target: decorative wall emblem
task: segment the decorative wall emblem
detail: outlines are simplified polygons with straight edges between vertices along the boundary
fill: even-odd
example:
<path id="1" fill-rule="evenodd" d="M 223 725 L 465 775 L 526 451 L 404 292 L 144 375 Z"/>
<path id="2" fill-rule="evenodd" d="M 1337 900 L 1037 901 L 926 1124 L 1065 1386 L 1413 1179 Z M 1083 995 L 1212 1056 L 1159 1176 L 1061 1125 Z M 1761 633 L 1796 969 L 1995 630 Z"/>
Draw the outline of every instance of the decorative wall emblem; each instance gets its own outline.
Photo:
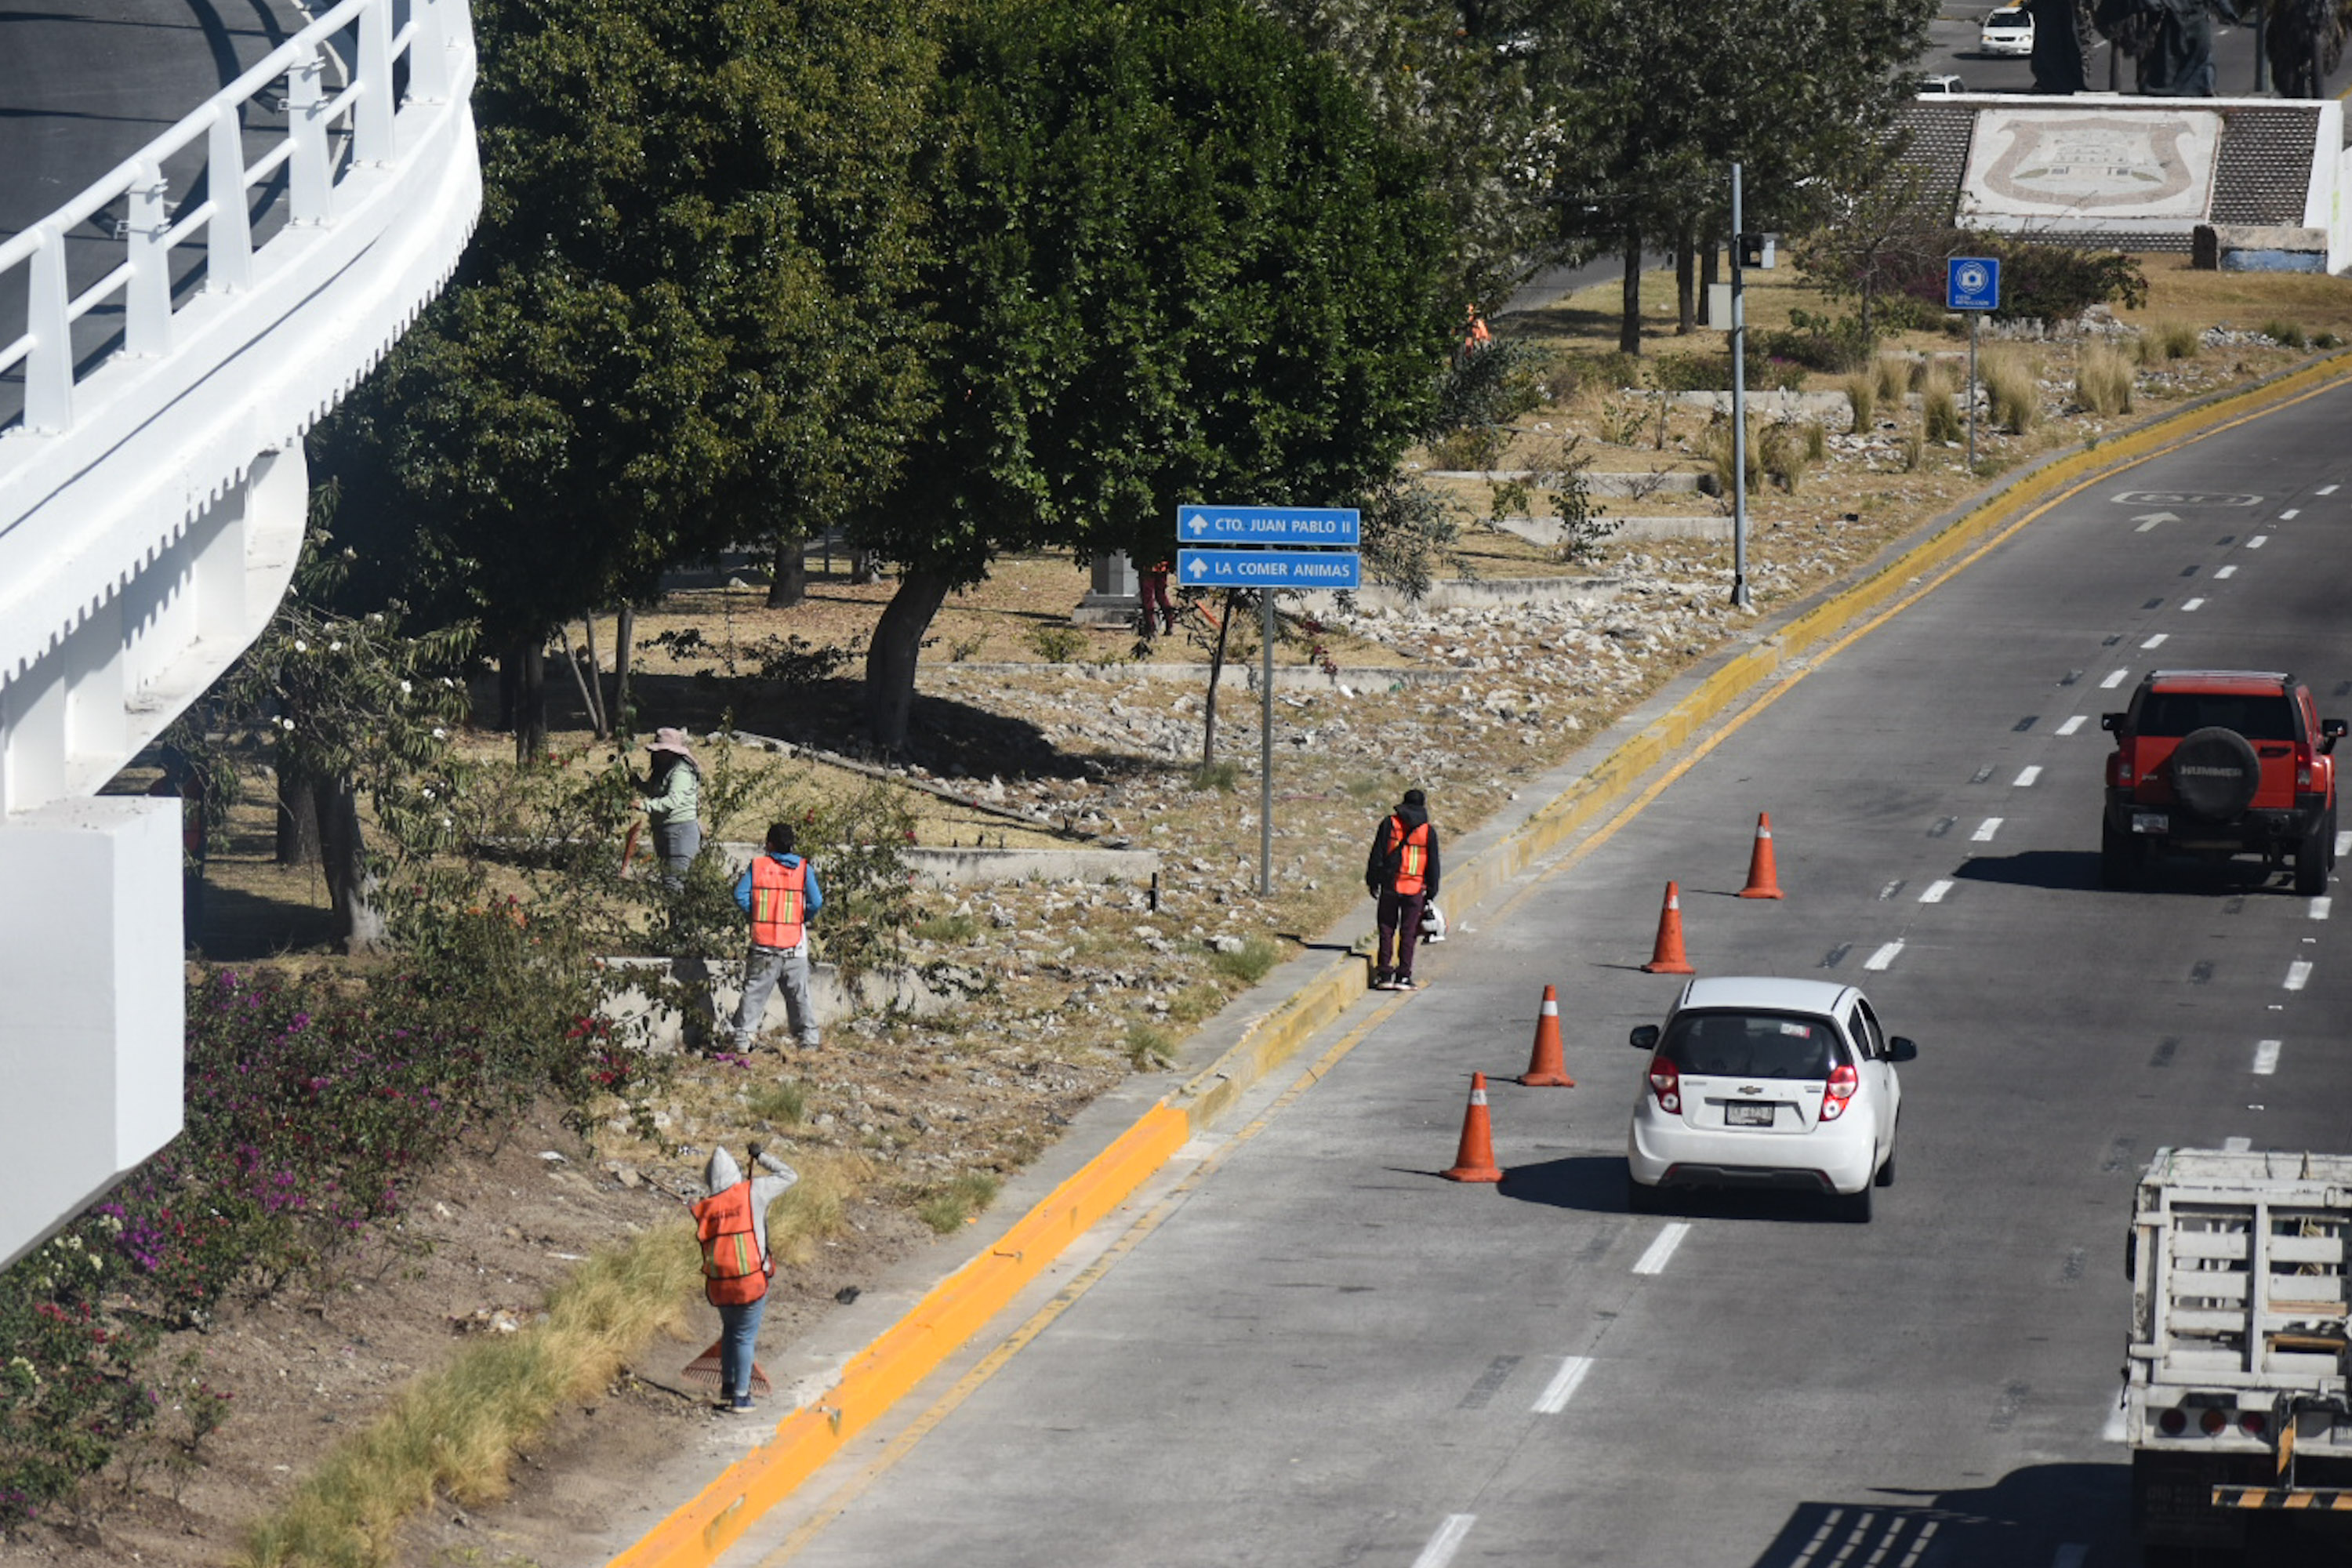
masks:
<path id="1" fill-rule="evenodd" d="M 2013 230 L 2056 226 L 2178 231 L 2208 219 L 2221 120 L 2214 110 L 2165 110 L 2085 114 L 1985 109 L 1978 114 L 1959 207 L 1961 221 L 1979 227 Z"/>

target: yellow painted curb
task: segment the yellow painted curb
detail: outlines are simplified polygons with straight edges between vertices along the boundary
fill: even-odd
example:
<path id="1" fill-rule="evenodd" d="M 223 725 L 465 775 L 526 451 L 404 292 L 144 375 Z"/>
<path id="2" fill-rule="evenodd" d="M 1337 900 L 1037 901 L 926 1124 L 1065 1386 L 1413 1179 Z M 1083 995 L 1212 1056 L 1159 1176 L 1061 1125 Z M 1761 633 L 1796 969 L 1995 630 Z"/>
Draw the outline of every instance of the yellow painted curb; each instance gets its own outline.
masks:
<path id="1" fill-rule="evenodd" d="M 1142 1118 L 1028 1213 L 984 1256 L 960 1268 L 852 1363 L 836 1387 L 782 1421 L 772 1436 L 610 1563 L 610 1568 L 708 1568 L 739 1536 L 982 1327 L 1074 1239 L 1119 1204 L 1201 1131 L 1345 1010 L 1368 988 L 1367 964 L 1356 956 L 1335 962 L 1246 1028 L 1241 1040 Z M 1778 674 L 1787 661 L 1902 595 L 1924 575 L 1952 564 L 1972 546 L 2078 483 L 2231 422 L 2305 395 L 2352 370 L 2349 353 L 2158 419 L 2113 441 L 2063 458 L 1978 500 L 1951 523 L 1859 583 L 1799 616 L 1764 645 L 1727 659 L 1669 710 L 1447 880 L 1455 908 L 1467 911 L 1635 791 L 1647 773 L 1745 694 Z"/>
<path id="2" fill-rule="evenodd" d="M 779 1502 L 995 1315 L 1076 1237 L 1106 1215 L 1174 1154 L 1190 1135 L 1190 1121 L 1163 1100 L 1029 1212 L 985 1254 L 955 1271 L 849 1364 L 838 1384 L 779 1424 L 773 1435 L 611 1563 L 613 1568 L 706 1568 L 756 1520 Z"/>

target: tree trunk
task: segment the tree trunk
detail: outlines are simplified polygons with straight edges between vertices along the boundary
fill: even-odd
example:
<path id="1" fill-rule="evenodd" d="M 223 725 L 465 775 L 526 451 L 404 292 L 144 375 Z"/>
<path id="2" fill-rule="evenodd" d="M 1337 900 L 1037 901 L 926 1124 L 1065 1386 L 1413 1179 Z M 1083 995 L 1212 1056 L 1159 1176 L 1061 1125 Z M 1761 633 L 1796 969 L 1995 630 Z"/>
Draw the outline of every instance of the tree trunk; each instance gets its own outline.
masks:
<path id="1" fill-rule="evenodd" d="M 634 639 L 634 606 L 624 604 L 616 616 L 614 689 L 610 710 L 614 738 L 625 743 L 635 736 L 635 723 L 630 699 L 630 678 Z"/>
<path id="2" fill-rule="evenodd" d="M 852 552 L 850 581 L 853 585 L 866 585 L 881 580 L 878 558 L 873 551 L 861 549 Z"/>
<path id="3" fill-rule="evenodd" d="M 1701 321 L 1708 327 L 1720 330 L 1727 327 L 1729 322 L 1717 322 L 1712 318 L 1710 302 L 1714 285 L 1719 281 L 1718 265 L 1719 261 L 1717 237 L 1711 227 L 1704 235 L 1699 249 L 1701 303 Z"/>
<path id="4" fill-rule="evenodd" d="M 783 609 L 798 605 L 805 600 L 807 584 L 805 560 L 807 542 L 805 535 L 797 532 L 787 535 L 780 534 L 775 542 L 772 579 L 766 600 L 768 609 Z"/>
<path id="5" fill-rule="evenodd" d="M 543 639 L 530 638 L 516 644 L 508 656 L 514 667 L 515 696 L 511 728 L 515 737 L 517 764 L 525 764 L 544 754 L 548 737 Z"/>
<path id="6" fill-rule="evenodd" d="M 887 754 L 901 752 L 905 747 L 921 640 L 953 584 L 946 574 L 912 568 L 902 574 L 898 588 L 880 616 L 870 641 L 866 668 L 866 702 L 869 736 L 876 747 Z"/>
<path id="7" fill-rule="evenodd" d="M 604 736 L 597 700 L 590 683 L 594 678 L 593 659 L 583 671 L 582 658 L 571 646 L 567 626 L 559 629 L 564 662 L 573 675 L 575 689 L 583 703 L 583 714 L 591 723 L 593 734 L 600 740 Z"/>
<path id="8" fill-rule="evenodd" d="M 1225 656 L 1227 636 L 1235 609 L 1238 590 L 1227 589 L 1224 594 L 1223 613 L 1218 623 L 1216 637 L 1213 646 L 1208 686 L 1204 702 L 1202 766 L 1206 768 L 1214 763 L 1215 752 L 1218 695 Z"/>
<path id="9" fill-rule="evenodd" d="M 275 863 L 286 867 L 314 865 L 320 859 L 320 829 L 311 784 L 280 766 L 276 774 L 278 804 Z"/>
<path id="10" fill-rule="evenodd" d="M 1677 334 L 1685 336 L 1694 330 L 1696 322 L 1695 278 L 1696 245 L 1691 226 L 1686 221 L 1677 232 L 1675 246 L 1675 267 L 1677 299 Z"/>
<path id="11" fill-rule="evenodd" d="M 352 783 L 346 778 L 318 784 L 312 791 L 322 845 L 322 860 L 333 910 L 333 929 L 350 954 L 356 956 L 377 950 L 384 941 L 383 917 L 373 902 L 374 882 L 366 867 L 364 844 Z"/>
<path id="12" fill-rule="evenodd" d="M 1622 312 L 1619 349 L 1622 353 L 1637 356 L 1641 353 L 1640 282 L 1643 258 L 1642 237 L 1638 229 L 1629 227 L 1624 237 L 1623 267 L 1621 300 Z"/>
<path id="13" fill-rule="evenodd" d="M 595 616 L 592 613 L 583 616 L 583 645 L 586 660 L 586 683 L 595 739 L 604 739 L 611 731 L 608 713 L 605 707 L 600 659 L 595 635 Z"/>

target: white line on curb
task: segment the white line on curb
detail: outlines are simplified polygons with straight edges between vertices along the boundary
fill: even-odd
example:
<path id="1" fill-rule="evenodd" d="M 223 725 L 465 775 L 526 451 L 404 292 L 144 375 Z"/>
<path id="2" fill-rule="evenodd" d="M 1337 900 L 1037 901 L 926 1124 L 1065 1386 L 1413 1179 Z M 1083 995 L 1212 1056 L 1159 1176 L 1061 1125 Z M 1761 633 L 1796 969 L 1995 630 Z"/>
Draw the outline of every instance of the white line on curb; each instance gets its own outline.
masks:
<path id="1" fill-rule="evenodd" d="M 1413 1568 L 1447 1568 L 1475 1521 L 1475 1514 L 1452 1514 L 1447 1517 L 1414 1561 Z"/>
<path id="2" fill-rule="evenodd" d="M 1899 939 L 1885 944 L 1875 951 L 1866 962 L 1864 966 L 1866 971 L 1885 971 L 1903 950 L 1905 943 Z"/>
<path id="3" fill-rule="evenodd" d="M 2109 673 L 2100 683 L 2101 689 L 2110 689 L 2120 686 L 2128 677 L 2128 670 L 2119 668 Z"/>
<path id="4" fill-rule="evenodd" d="M 1989 817 L 1983 821 L 1971 836 L 1971 842 L 1986 842 L 1993 839 L 2003 820 L 2000 817 Z"/>
<path id="5" fill-rule="evenodd" d="M 2021 771 L 2013 782 L 2013 787 L 2027 787 L 2032 785 L 2038 779 L 2042 770 L 2040 765 L 2030 765 Z"/>
<path id="6" fill-rule="evenodd" d="M 2259 1042 L 2255 1051 L 2252 1069 L 2253 1074 L 2263 1076 L 2274 1075 L 2282 1049 L 2282 1041 L 2275 1039 L 2266 1039 Z"/>
<path id="7" fill-rule="evenodd" d="M 1555 1415 L 1563 1410 L 1591 1367 L 1591 1358 L 1570 1356 L 1563 1358 L 1560 1367 L 1532 1407 L 1532 1414 Z"/>
<path id="8" fill-rule="evenodd" d="M 1955 884 L 1951 879 L 1939 879 L 1933 882 L 1920 894 L 1918 901 L 1923 904 L 1940 903 Z"/>
<path id="9" fill-rule="evenodd" d="M 2300 991 L 2305 987 L 2315 965 L 2309 961 L 2295 961 L 2290 963 L 2284 982 L 2284 988 L 2293 991 Z"/>
<path id="10" fill-rule="evenodd" d="M 2168 634 L 2165 633 L 2157 633 L 2148 637 L 2139 646 L 2144 649 L 2152 649 L 2159 647 L 2168 639 Z"/>
<path id="11" fill-rule="evenodd" d="M 1633 1266 L 1633 1272 L 1638 1275 L 1657 1275 L 1662 1273 L 1674 1253 L 1692 1227 L 1685 1222 L 1672 1222 L 1665 1226 Z"/>
<path id="12" fill-rule="evenodd" d="M 2057 728 L 2055 733 L 2060 736 L 2068 736 L 2076 732 L 2086 721 L 2086 715 L 2074 715 L 2069 718 Z"/>

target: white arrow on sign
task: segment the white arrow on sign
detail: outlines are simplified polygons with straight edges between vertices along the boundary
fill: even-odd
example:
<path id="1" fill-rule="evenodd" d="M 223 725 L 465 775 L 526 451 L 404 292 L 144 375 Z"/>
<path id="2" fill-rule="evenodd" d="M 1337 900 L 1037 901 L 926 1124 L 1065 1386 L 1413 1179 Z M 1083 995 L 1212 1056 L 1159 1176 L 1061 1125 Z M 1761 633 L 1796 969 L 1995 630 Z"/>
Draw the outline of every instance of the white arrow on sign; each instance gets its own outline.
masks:
<path id="1" fill-rule="evenodd" d="M 2131 520 L 2139 525 L 2136 531 L 2148 531 L 2161 523 L 2180 521 L 2180 517 L 2168 511 L 2160 511 L 2153 513 L 2138 515 Z"/>
<path id="2" fill-rule="evenodd" d="M 1188 563 L 1192 577 L 1196 581 L 1206 573 L 1207 567 L 1201 556 L 1193 555 Z"/>
<path id="3" fill-rule="evenodd" d="M 1197 537 L 1209 526 L 1198 511 L 1189 514 L 1185 521 L 1185 528 L 1193 537 Z"/>

